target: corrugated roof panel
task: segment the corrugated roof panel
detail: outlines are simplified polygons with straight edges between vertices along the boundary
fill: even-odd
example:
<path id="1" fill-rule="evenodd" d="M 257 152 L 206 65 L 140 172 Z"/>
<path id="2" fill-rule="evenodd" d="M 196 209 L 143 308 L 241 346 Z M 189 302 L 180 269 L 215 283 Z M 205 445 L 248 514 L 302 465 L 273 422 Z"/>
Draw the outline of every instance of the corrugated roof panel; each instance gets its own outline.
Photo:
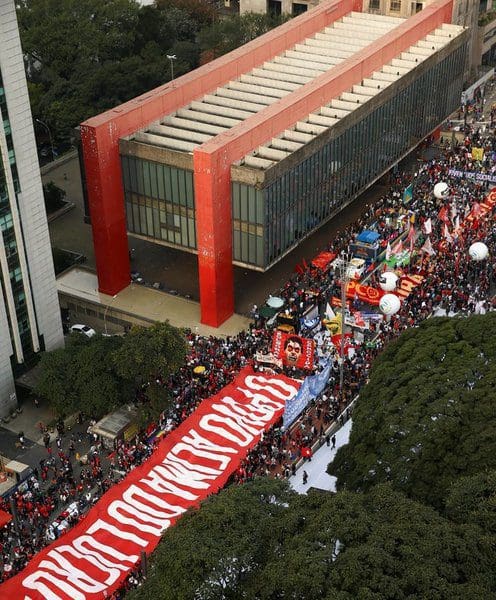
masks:
<path id="1" fill-rule="evenodd" d="M 346 60 L 403 22 L 401 18 L 352 12 L 320 31 L 246 73 L 216 89 L 150 126 L 148 131 L 136 134 L 136 139 L 190 153 L 194 148 L 280 100 Z M 354 85 L 348 90 L 294 125 L 258 149 L 258 157 L 251 154 L 250 165 L 266 168 L 299 148 L 352 112 L 394 81 L 408 72 L 438 49 L 442 47 L 462 30 L 456 26 L 444 25 L 427 35 L 422 42 L 401 53 L 386 66 Z"/>
<path id="2" fill-rule="evenodd" d="M 264 148 L 270 150 L 281 146 L 277 139 L 291 139 L 291 134 L 300 135 L 306 131 L 309 137 L 306 142 L 301 138 L 301 143 L 307 143 L 312 139 L 335 125 L 341 119 L 345 117 L 377 95 L 383 89 L 409 72 L 447 43 L 453 38 L 448 36 L 458 35 L 464 28 L 451 26 L 449 30 L 444 31 L 442 35 L 438 35 L 438 30 L 432 33 L 431 47 L 415 44 L 385 65 L 379 70 L 372 73 L 370 77 L 364 79 L 358 84 L 353 85 L 351 90 L 343 92 L 338 98 L 333 98 L 327 106 L 321 107 L 307 116 L 305 120 L 301 120 L 296 123 L 293 130 L 286 130 L 276 139 L 272 138 L 266 145 L 259 148 L 258 153 L 263 152 Z M 312 127 L 318 128 L 312 132 Z M 273 155 L 275 161 L 277 155 Z"/>

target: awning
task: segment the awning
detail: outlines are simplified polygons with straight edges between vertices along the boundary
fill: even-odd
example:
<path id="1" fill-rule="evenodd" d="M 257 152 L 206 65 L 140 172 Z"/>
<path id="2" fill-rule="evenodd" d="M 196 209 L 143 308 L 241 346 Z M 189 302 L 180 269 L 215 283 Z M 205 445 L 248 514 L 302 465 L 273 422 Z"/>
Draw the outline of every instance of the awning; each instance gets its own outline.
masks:
<path id="1" fill-rule="evenodd" d="M 260 316 L 264 318 L 269 319 L 279 312 L 278 309 L 270 307 L 271 306 L 264 305 L 258 311 Z"/>
<path id="2" fill-rule="evenodd" d="M 0 528 L 4 527 L 4 526 L 12 520 L 12 515 L 9 513 L 5 511 L 0 509 Z"/>

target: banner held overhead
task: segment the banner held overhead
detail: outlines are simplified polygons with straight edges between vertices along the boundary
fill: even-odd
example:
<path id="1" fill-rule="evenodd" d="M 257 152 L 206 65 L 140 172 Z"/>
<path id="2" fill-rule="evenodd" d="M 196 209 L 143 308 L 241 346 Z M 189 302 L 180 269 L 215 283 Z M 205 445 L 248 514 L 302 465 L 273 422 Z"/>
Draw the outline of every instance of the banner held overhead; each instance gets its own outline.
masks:
<path id="1" fill-rule="evenodd" d="M 173 525 L 182 514 L 222 487 L 248 453 L 259 441 L 263 432 L 268 429 L 282 416 L 285 405 L 298 391 L 299 383 L 282 375 L 264 376 L 247 367 L 241 371 L 234 381 L 214 396 L 202 402 L 198 409 L 177 428 L 165 437 L 149 459 L 129 473 L 126 478 L 107 492 L 78 525 L 35 556 L 24 570 L 0 586 L 0 598 L 32 600 L 98 600 L 117 589 L 140 558 L 142 552 L 150 553 L 157 545 L 164 530 Z"/>

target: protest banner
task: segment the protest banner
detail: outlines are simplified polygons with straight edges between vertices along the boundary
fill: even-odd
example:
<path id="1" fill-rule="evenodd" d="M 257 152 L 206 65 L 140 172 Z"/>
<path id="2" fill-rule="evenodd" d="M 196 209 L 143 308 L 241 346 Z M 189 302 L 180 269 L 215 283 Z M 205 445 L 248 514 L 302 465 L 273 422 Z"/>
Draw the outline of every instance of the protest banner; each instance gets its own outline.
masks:
<path id="1" fill-rule="evenodd" d="M 259 441 L 263 432 L 271 427 L 282 415 L 285 405 L 298 391 L 299 383 L 281 375 L 267 377 L 256 373 L 249 367 L 242 370 L 232 383 L 207 400 L 175 430 L 162 439 L 149 459 L 134 469 L 118 484 L 111 488 L 76 526 L 36 555 L 23 571 L 0 585 L 0 597 L 5 599 L 44 600 L 100 600 L 118 589 L 143 552 L 149 553 L 156 547 L 164 530 L 173 525 L 183 513 L 223 487 L 230 476 L 239 466 L 248 453 Z"/>
<path id="2" fill-rule="evenodd" d="M 303 383 L 295 396 L 286 402 L 283 418 L 283 427 L 286 429 L 295 421 L 311 400 L 315 398 L 324 390 L 330 375 L 332 367 L 332 361 L 329 359 L 323 370 L 315 375 L 309 376 L 304 379 Z"/>
<path id="3" fill-rule="evenodd" d="M 289 366 L 294 366 L 303 369 L 309 369 L 313 368 L 313 364 L 315 345 L 314 341 L 308 338 L 304 338 L 298 335 L 276 330 L 273 335 L 272 344 L 272 353 L 278 358 L 282 359 L 284 365 Z"/>

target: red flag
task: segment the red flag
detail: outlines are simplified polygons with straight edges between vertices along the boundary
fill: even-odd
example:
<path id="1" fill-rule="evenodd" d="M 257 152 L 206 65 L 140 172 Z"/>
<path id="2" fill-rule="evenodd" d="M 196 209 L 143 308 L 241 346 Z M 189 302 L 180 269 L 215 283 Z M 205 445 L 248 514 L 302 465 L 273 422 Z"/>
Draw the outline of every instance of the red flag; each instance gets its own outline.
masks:
<path id="1" fill-rule="evenodd" d="M 443 206 L 440 210 L 438 214 L 438 218 L 445 223 L 449 222 L 449 218 L 447 206 Z"/>

